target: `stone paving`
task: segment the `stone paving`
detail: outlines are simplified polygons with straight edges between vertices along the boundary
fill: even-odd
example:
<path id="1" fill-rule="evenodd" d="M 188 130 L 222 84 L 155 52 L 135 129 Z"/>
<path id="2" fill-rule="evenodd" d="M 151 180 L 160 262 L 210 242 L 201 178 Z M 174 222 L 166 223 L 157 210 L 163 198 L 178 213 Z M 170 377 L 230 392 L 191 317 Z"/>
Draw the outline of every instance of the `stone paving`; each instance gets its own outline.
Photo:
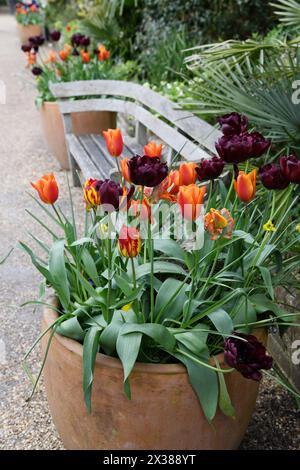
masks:
<path id="1" fill-rule="evenodd" d="M 0 202 L 0 258 L 20 240 L 29 241 L 28 231 L 32 231 L 39 237 L 43 238 L 45 232 L 25 213 L 25 207 L 37 213 L 37 206 L 25 192 L 30 191 L 29 181 L 34 181 L 45 173 L 54 172 L 60 185 L 60 205 L 66 209 L 67 200 L 65 175 L 46 149 L 42 137 L 38 112 L 34 106 L 35 91 L 33 79 L 25 68 L 24 58 L 16 32 L 16 26 L 14 17 L 0 13 L 0 78 L 6 85 L 6 104 L 0 104 L 0 175 L 1 179 Z M 32 400 L 26 402 L 31 390 L 31 385 L 22 368 L 21 359 L 39 332 L 41 316 L 40 310 L 29 306 L 21 308 L 22 303 L 37 297 L 40 278 L 30 263 L 28 257 L 16 247 L 7 262 L 0 266 L 0 449 L 62 449 L 63 447 L 52 422 L 42 384 Z M 294 449 L 299 448 L 298 414 L 293 400 L 273 382 L 269 380 L 263 382 L 256 411 L 242 446 L 243 449 Z M 77 213 L 82 211 L 82 195 L 78 189 L 73 190 Z M 38 371 L 39 361 L 39 347 L 29 362 L 34 371 Z"/>

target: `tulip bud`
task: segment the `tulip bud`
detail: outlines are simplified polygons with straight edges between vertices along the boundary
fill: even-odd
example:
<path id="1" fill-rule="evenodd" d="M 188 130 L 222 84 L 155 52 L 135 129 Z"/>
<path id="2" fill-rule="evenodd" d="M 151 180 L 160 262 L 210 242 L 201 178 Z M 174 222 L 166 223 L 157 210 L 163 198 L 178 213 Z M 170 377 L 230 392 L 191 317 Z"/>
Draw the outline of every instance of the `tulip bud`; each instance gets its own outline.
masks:
<path id="1" fill-rule="evenodd" d="M 195 184 L 197 177 L 196 169 L 197 165 L 195 163 L 191 162 L 184 162 L 180 164 L 179 171 L 180 181 L 180 185 L 189 186 L 187 185 Z"/>
<path id="2" fill-rule="evenodd" d="M 96 51 L 94 52 L 97 54 L 99 62 L 100 61 L 104 61 L 108 60 L 110 56 L 110 52 L 108 51 L 104 45 L 100 45 Z"/>
<path id="3" fill-rule="evenodd" d="M 220 123 L 222 133 L 227 136 L 240 134 L 246 131 L 248 126 L 248 119 L 245 115 L 241 115 L 235 112 L 232 113 L 224 115 L 219 118 L 218 119 L 219 125 Z"/>
<path id="4" fill-rule="evenodd" d="M 123 150 L 123 139 L 122 134 L 119 128 L 115 129 L 108 129 L 107 131 L 103 131 L 103 136 L 105 140 L 107 148 L 110 154 L 115 157 L 119 157 L 121 154 Z"/>
<path id="5" fill-rule="evenodd" d="M 101 205 L 107 205 L 107 212 L 110 212 L 114 210 L 118 210 L 120 205 L 121 200 L 124 194 L 122 187 L 117 183 L 112 180 L 107 179 L 103 181 L 99 181 L 97 187 L 99 192 Z M 111 210 L 108 206 L 112 206 Z"/>
<path id="6" fill-rule="evenodd" d="M 206 187 L 204 186 L 200 188 L 195 184 L 193 184 L 186 186 L 181 186 L 179 189 L 178 198 L 177 198 L 180 209 L 183 217 L 190 221 L 195 221 L 199 217 L 204 197 L 206 191 Z"/>
<path id="7" fill-rule="evenodd" d="M 144 155 L 148 156 L 149 157 L 161 157 L 162 149 L 162 144 L 159 145 L 155 143 L 157 142 L 151 141 L 146 145 L 144 147 Z"/>
<path id="8" fill-rule="evenodd" d="M 224 355 L 226 363 L 231 367 L 233 367 L 241 373 L 245 378 L 260 381 L 262 377 L 261 369 L 271 369 L 273 361 L 271 357 L 266 354 L 266 350 L 263 344 L 257 340 L 256 336 L 234 332 L 235 336 L 238 336 L 242 339 L 229 337 L 225 340 Z"/>
<path id="9" fill-rule="evenodd" d="M 42 68 L 37 66 L 33 67 L 31 71 L 34 76 L 40 76 L 43 72 Z"/>
<path id="10" fill-rule="evenodd" d="M 130 177 L 129 174 L 128 162 L 129 158 L 127 157 L 126 157 L 120 160 L 120 162 L 121 172 L 124 179 L 129 183 L 131 183 Z"/>
<path id="11" fill-rule="evenodd" d="M 140 254 L 141 248 L 141 239 L 139 231 L 134 227 L 128 227 L 123 225 L 121 229 L 119 234 L 118 247 L 121 254 L 125 257 L 131 258 L 135 257 Z"/>
<path id="12" fill-rule="evenodd" d="M 256 168 L 248 174 L 243 171 L 240 171 L 236 180 L 234 180 L 234 187 L 238 197 L 240 200 L 246 203 L 250 202 L 255 196 L 256 190 Z"/>
<path id="13" fill-rule="evenodd" d="M 276 189 L 281 190 L 285 188 L 289 185 L 289 181 L 284 175 L 279 165 L 273 164 L 267 164 L 259 169 L 259 173 L 260 179 L 263 185 L 268 189 L 272 190 Z"/>
<path id="14" fill-rule="evenodd" d="M 298 160 L 295 155 L 290 155 L 285 157 L 285 156 L 280 158 L 280 164 L 281 170 L 283 174 L 288 181 L 292 183 L 300 184 L 300 160 Z"/>
<path id="15" fill-rule="evenodd" d="M 57 42 L 60 40 L 61 35 L 60 31 L 55 30 L 51 32 L 50 32 L 49 36 L 52 41 Z"/>
<path id="16" fill-rule="evenodd" d="M 94 179 L 91 178 L 87 180 L 86 179 L 83 190 L 85 200 L 87 205 L 87 209 L 89 210 L 96 207 L 100 205 L 100 196 L 98 190 L 99 183 L 101 183 L 101 181 Z"/>
<path id="17" fill-rule="evenodd" d="M 54 204 L 58 198 L 59 192 L 58 186 L 54 175 L 52 173 L 47 175 L 42 176 L 42 178 L 35 183 L 31 183 L 32 187 L 37 190 L 38 193 L 41 200 L 46 204 Z"/>
<path id="18" fill-rule="evenodd" d="M 86 51 L 81 50 L 81 57 L 83 62 L 87 64 L 88 63 L 90 62 L 90 57 L 89 52 L 84 52 Z"/>
<path id="19" fill-rule="evenodd" d="M 200 162 L 199 167 L 195 168 L 199 181 L 209 180 L 213 180 L 219 177 L 222 173 L 224 168 L 225 162 L 218 157 L 214 156 L 210 159 L 204 159 Z"/>

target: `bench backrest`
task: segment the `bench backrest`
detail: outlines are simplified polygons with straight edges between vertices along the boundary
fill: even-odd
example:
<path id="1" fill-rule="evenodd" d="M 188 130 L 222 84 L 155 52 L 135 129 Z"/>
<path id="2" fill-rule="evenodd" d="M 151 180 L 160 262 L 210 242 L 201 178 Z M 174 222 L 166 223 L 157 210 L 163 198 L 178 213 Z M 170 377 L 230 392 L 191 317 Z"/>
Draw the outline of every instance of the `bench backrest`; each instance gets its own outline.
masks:
<path id="1" fill-rule="evenodd" d="M 157 93 L 141 85 L 131 82 L 112 80 L 92 80 L 50 84 L 50 89 L 54 96 L 59 101 L 61 113 L 63 114 L 66 133 L 72 133 L 70 113 L 74 112 L 97 111 L 108 111 L 127 114 L 133 116 L 137 123 L 137 139 L 143 146 L 146 138 L 146 130 L 148 129 L 186 160 L 198 161 L 204 158 L 209 158 L 211 154 L 215 152 L 215 141 L 222 135 L 214 127 L 187 111 L 183 110 L 176 104 Z M 70 98 L 77 98 L 71 101 Z"/>

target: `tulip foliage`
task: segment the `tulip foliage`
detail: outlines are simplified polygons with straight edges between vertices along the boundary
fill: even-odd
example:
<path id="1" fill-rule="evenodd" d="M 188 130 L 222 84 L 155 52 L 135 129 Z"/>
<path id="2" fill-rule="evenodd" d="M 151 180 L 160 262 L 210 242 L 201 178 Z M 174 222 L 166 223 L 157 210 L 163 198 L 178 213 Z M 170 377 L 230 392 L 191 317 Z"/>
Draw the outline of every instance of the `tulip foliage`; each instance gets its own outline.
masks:
<path id="1" fill-rule="evenodd" d="M 86 215 L 86 223 L 81 234 L 76 222 L 71 198 L 70 216 L 60 209 L 58 191 L 53 175 L 45 176 L 33 185 L 39 197 L 33 197 L 48 221 L 31 214 L 52 237 L 52 245 L 32 236 L 45 255 L 38 255 L 27 244 L 21 243 L 21 248 L 26 251 L 43 278 L 39 303 L 43 303 L 44 287 L 52 287 L 58 299 L 58 305 L 52 306 L 59 314 L 52 327 L 53 331 L 83 343 L 83 386 L 87 410 L 91 409 L 93 370 L 96 352 L 119 358 L 124 368 L 124 391 L 130 399 L 130 375 L 136 362 L 165 363 L 181 362 L 186 368 L 207 420 L 212 421 L 218 408 L 226 415 L 234 416 L 234 410 L 223 378 L 237 370 L 247 379 L 260 380 L 262 371 L 271 368 L 272 360 L 266 353 L 264 346 L 250 334 L 254 327 L 264 327 L 269 324 L 288 325 L 297 317 L 276 301 L 276 286 L 291 287 L 297 286 L 295 274 L 299 268 L 299 245 L 300 235 L 290 214 L 291 207 L 298 202 L 297 185 L 291 184 L 280 190 L 270 190 L 261 185 L 253 190 L 255 171 L 248 180 L 234 169 L 232 182 L 218 178 L 226 163 L 215 157 L 211 163 L 184 163 L 176 166 L 175 161 L 168 167 L 162 160 L 160 145 L 147 145 L 148 155 L 122 158 L 123 142 L 120 131 L 106 133 L 108 150 L 117 162 L 119 171 L 113 180 L 100 181 L 91 178 L 85 182 L 83 190 Z M 227 366 L 216 358 L 223 351 Z M 295 171 L 293 159 L 288 171 Z M 249 187 L 252 192 L 248 199 L 245 195 Z M 238 133 L 246 122 L 242 119 Z M 239 184 L 243 197 L 239 198 Z M 283 170 L 288 167 L 284 159 Z"/>

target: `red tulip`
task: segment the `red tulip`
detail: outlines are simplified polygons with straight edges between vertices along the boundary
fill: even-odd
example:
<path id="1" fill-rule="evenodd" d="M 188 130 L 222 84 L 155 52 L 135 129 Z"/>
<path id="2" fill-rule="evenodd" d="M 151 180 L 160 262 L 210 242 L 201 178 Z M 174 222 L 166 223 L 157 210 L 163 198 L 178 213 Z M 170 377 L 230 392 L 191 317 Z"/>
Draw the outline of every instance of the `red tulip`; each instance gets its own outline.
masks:
<path id="1" fill-rule="evenodd" d="M 107 131 L 103 131 L 103 136 L 105 140 L 107 148 L 110 154 L 115 157 L 119 157 L 121 154 L 123 150 L 123 139 L 121 131 L 118 127 L 117 129 L 108 129 Z"/>
<path id="2" fill-rule="evenodd" d="M 47 175 L 42 176 L 42 178 L 35 183 L 31 183 L 32 187 L 37 190 L 40 198 L 44 203 L 49 204 L 54 204 L 58 198 L 59 192 L 58 186 L 54 175 L 52 173 Z"/>

